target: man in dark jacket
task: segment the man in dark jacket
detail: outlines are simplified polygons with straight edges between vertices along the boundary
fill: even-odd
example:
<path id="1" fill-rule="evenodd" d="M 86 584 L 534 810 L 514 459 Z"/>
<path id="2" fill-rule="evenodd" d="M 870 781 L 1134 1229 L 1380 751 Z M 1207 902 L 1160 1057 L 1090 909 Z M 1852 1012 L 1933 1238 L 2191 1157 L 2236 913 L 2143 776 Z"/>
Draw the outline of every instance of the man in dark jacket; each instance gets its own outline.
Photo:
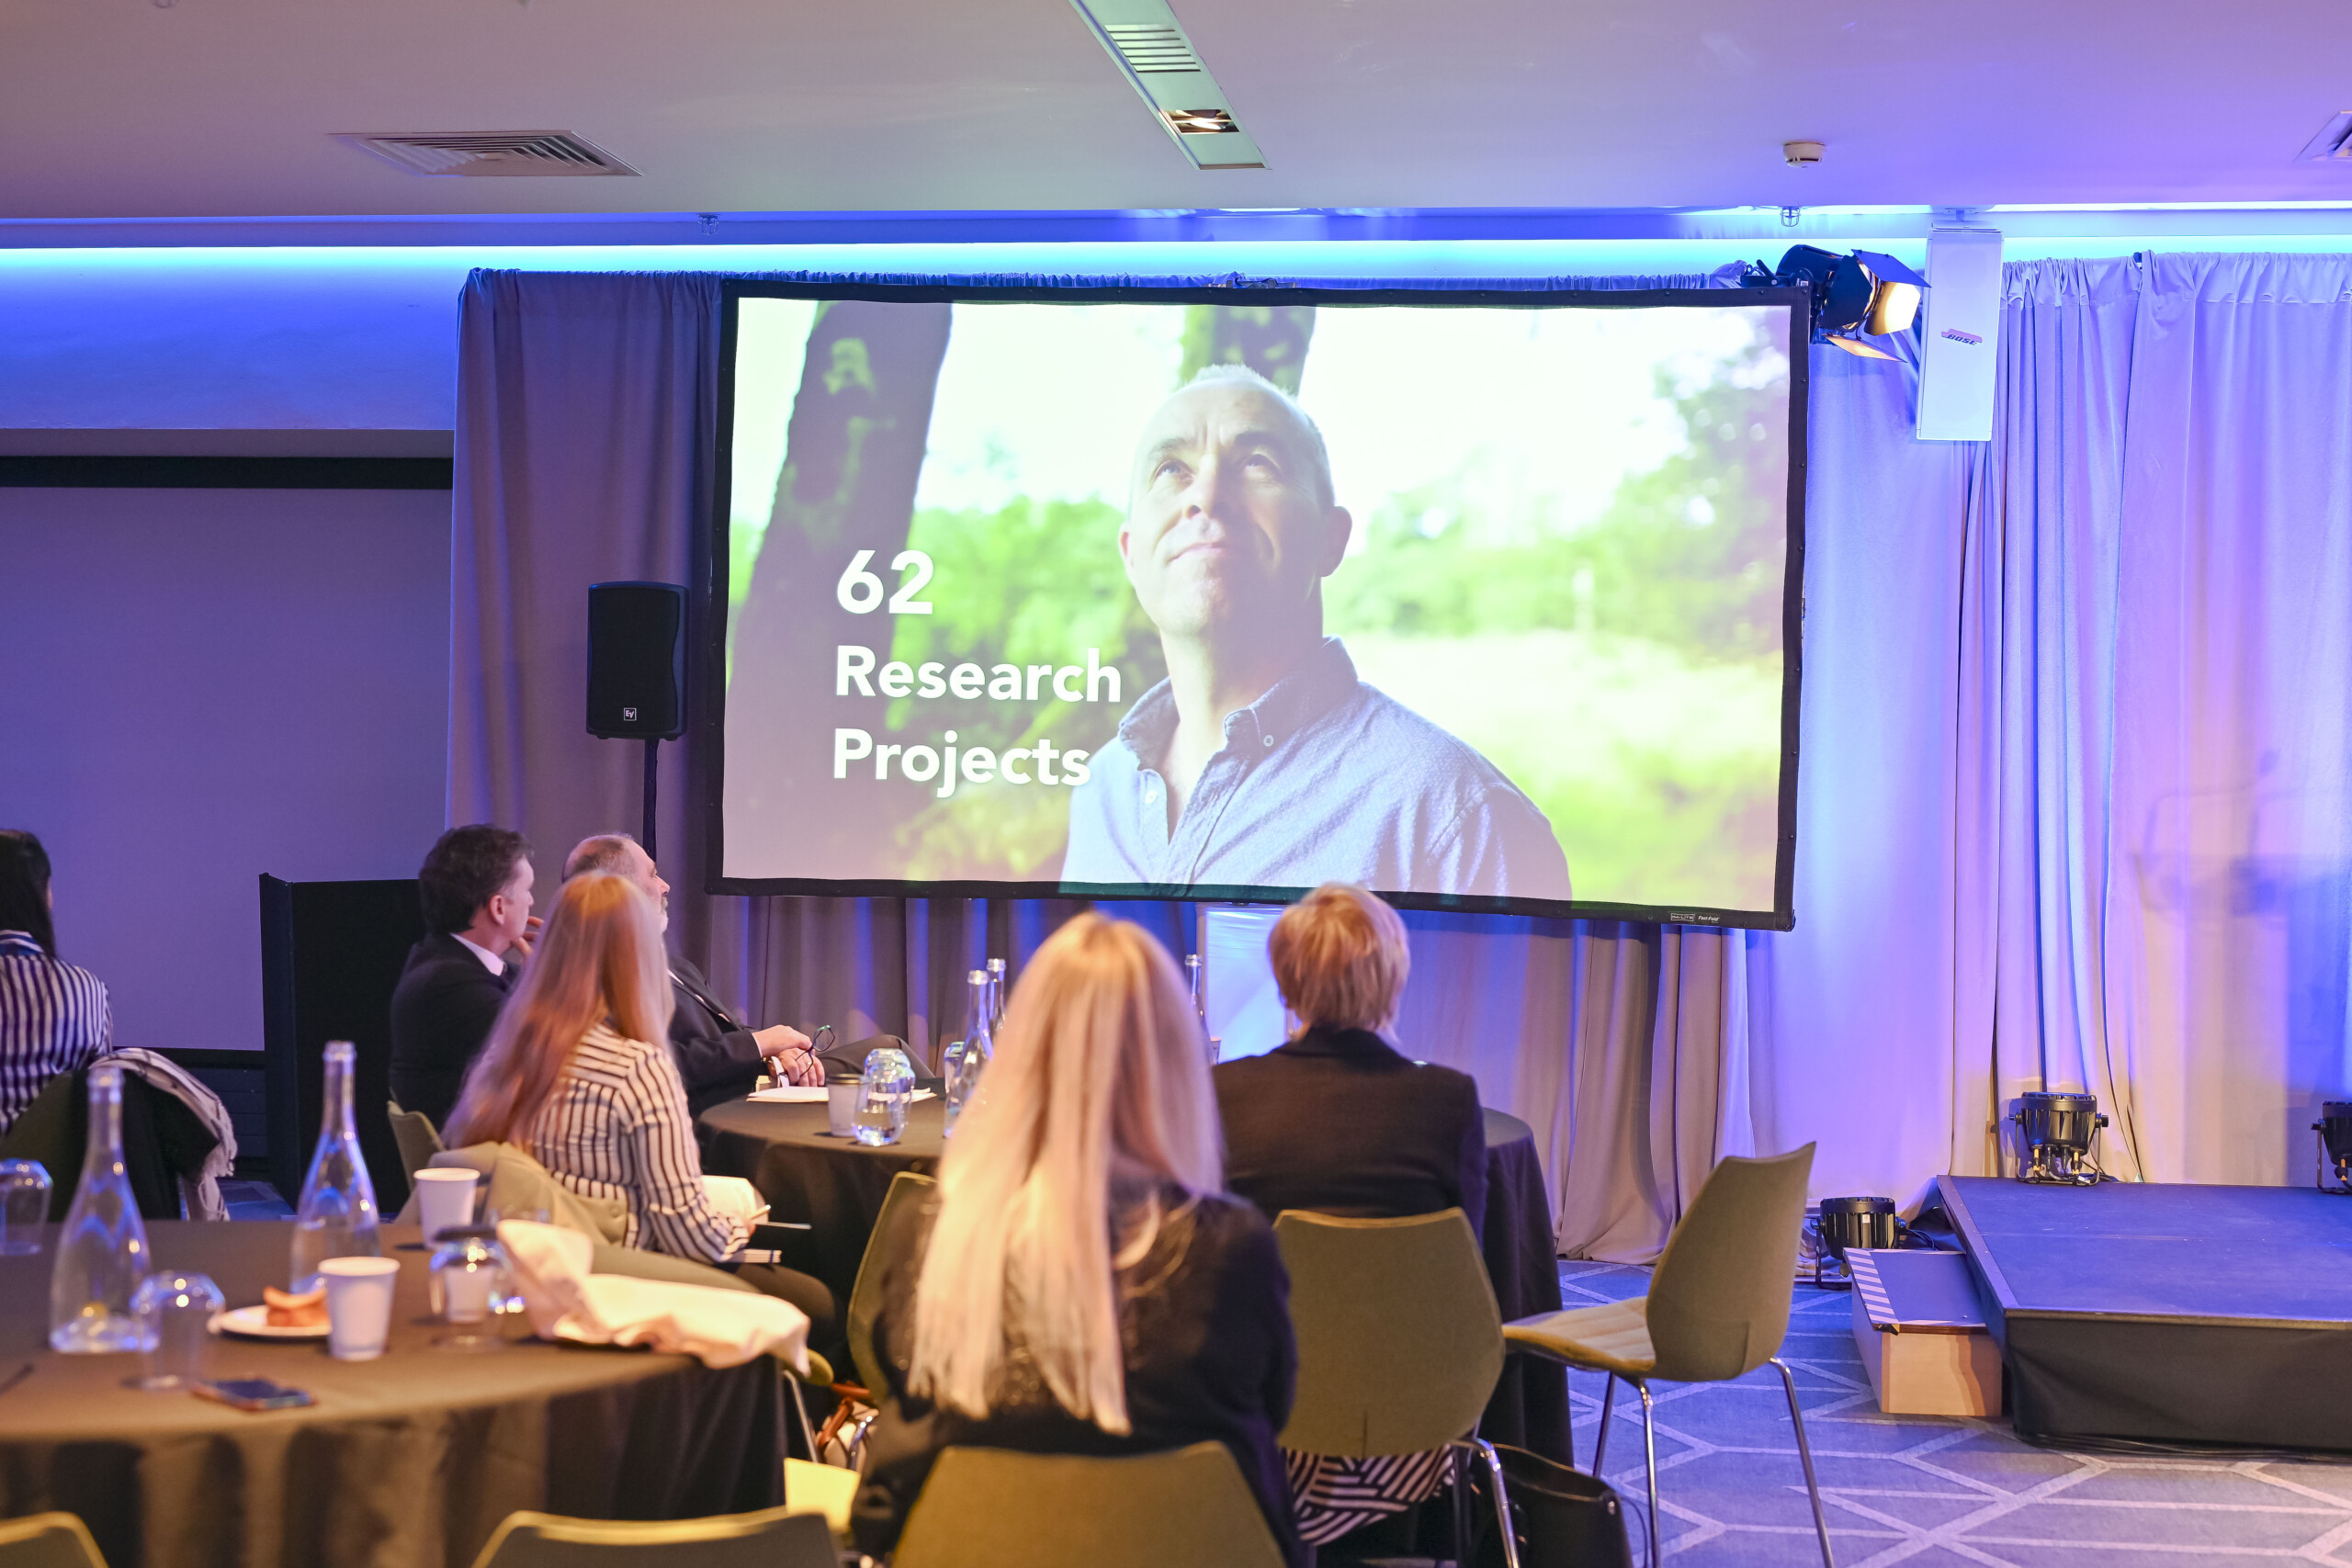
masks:
<path id="1" fill-rule="evenodd" d="M 444 1129 L 461 1089 L 466 1070 L 481 1049 L 510 989 L 513 976 L 507 955 L 526 959 L 541 921 L 532 915 L 534 871 L 530 846 L 521 834 L 491 825 L 472 825 L 450 829 L 436 840 L 419 873 L 420 897 L 428 934 L 412 948 L 391 1001 L 390 1079 L 393 1097 L 405 1111 L 421 1111 Z"/>
<path id="2" fill-rule="evenodd" d="M 693 1114 L 749 1093 L 768 1059 L 778 1077 L 805 1086 L 823 1083 L 824 1073 L 808 1035 L 783 1024 L 754 1030 L 741 1024 L 716 997 L 698 967 L 674 953 L 668 958 L 674 993 L 669 1042 Z M 669 886 L 644 849 L 627 834 L 604 834 L 582 840 L 565 861 L 564 878 L 593 873 L 621 875 L 633 881 L 653 900 L 667 931 Z"/>

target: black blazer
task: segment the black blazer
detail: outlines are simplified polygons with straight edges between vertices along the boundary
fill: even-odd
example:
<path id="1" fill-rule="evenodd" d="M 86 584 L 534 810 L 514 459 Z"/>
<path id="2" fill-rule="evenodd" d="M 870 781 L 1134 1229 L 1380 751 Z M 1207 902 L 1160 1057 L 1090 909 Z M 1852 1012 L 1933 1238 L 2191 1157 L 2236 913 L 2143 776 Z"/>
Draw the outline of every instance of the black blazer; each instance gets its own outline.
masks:
<path id="1" fill-rule="evenodd" d="M 461 1090 L 466 1070 L 481 1047 L 510 990 L 511 974 L 492 975 L 478 956 L 451 934 L 435 932 L 413 946 L 391 999 L 390 1080 L 393 1096 L 406 1111 L 422 1111 L 444 1131 Z"/>
<path id="2" fill-rule="evenodd" d="M 979 1419 L 940 1409 L 905 1388 L 912 1333 L 913 1295 L 933 1209 L 916 1220 L 923 1234 L 884 1275 L 883 1303 L 873 1327 L 875 1350 L 891 1386 L 868 1438 L 865 1477 L 853 1505 L 852 1528 L 860 1550 L 875 1556 L 890 1550 L 939 1452 L 949 1446 L 978 1446 L 1050 1454 L 1118 1455 L 1170 1450 L 1206 1440 L 1221 1442 L 1232 1453 L 1288 1562 L 1303 1565 L 1277 1435 L 1286 1423 L 1295 1392 L 1296 1356 L 1287 1303 L 1288 1280 L 1268 1223 L 1247 1205 L 1214 1194 L 1204 1197 L 1163 1229 L 1147 1256 L 1126 1277 L 1136 1284 L 1121 1303 L 1129 1434 L 1116 1437 L 1063 1410 L 1018 1357 L 1012 1361 L 994 1410 Z"/>
<path id="3" fill-rule="evenodd" d="M 1449 1067 L 1412 1064 L 1373 1032 L 1316 1028 L 1261 1056 L 1219 1064 L 1212 1072 L 1227 1143 L 1227 1186 L 1272 1218 L 1289 1208 L 1357 1218 L 1401 1217 L 1462 1207 L 1474 1231 L 1483 1235 L 1487 1179 L 1484 1117 L 1475 1079 Z"/>
<path id="4" fill-rule="evenodd" d="M 684 958 L 673 956 L 669 959 L 674 1002 L 669 1030 L 669 1045 L 687 1096 L 690 1113 L 695 1116 L 714 1105 L 748 1095 L 762 1069 L 763 1060 L 756 1038 L 731 1016 L 715 996 L 701 971 Z"/>

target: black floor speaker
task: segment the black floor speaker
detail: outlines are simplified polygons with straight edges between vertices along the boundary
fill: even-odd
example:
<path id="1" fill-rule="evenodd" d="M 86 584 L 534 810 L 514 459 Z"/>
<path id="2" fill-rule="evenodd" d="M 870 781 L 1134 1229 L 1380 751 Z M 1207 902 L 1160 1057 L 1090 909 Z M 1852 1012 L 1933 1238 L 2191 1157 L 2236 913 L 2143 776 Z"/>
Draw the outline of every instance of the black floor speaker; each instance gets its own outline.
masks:
<path id="1" fill-rule="evenodd" d="M 601 739 L 673 739 L 684 734 L 686 726 L 684 636 L 686 589 L 675 584 L 640 581 L 594 583 L 589 590 L 587 730 Z"/>

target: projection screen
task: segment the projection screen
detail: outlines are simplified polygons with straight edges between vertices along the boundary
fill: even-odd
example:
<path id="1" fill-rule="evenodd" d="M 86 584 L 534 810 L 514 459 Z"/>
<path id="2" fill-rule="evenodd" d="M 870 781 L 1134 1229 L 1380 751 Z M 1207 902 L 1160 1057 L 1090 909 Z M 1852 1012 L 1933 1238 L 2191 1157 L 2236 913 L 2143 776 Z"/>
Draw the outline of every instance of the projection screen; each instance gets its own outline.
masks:
<path id="1" fill-rule="evenodd" d="M 698 706 L 714 892 L 1283 899 L 1329 878 L 1363 882 L 1404 907 L 1790 927 L 1803 545 L 1805 297 L 1798 290 L 997 289 L 742 282 L 726 289 L 714 538 Z"/>

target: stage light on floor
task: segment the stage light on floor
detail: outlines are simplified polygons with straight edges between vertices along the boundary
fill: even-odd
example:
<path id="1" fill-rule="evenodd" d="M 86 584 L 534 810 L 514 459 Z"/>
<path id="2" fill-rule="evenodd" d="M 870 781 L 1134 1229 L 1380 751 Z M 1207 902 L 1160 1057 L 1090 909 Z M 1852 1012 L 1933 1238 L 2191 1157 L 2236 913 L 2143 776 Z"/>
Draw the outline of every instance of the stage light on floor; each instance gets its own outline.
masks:
<path id="1" fill-rule="evenodd" d="M 2332 1173 L 2337 1185 L 2333 1190 L 2352 1193 L 2352 1101 L 2328 1101 L 2323 1103 L 2321 1120 L 2312 1123 L 2312 1130 L 2320 1135 L 2323 1172 L 2317 1183 L 2321 1190 L 2327 1190 L 2327 1174 Z"/>
<path id="2" fill-rule="evenodd" d="M 2095 1185 L 2106 1179 L 2093 1155 L 2098 1131 L 2109 1125 L 2109 1118 L 2098 1111 L 2097 1097 L 2084 1092 L 2029 1092 L 2020 1096 L 2018 1107 L 2008 1119 L 2019 1126 L 2022 1147 L 2017 1178 L 2020 1182 L 2067 1185 Z"/>
<path id="3" fill-rule="evenodd" d="M 1877 1195 L 1822 1199 L 1814 1224 L 1815 1241 L 1814 1282 L 1816 1288 L 1838 1290 L 1852 1288 L 1852 1270 L 1845 1257 L 1848 1250 L 1892 1250 L 1901 1246 L 1903 1228 L 1893 1199 Z M 1836 1272 L 1825 1274 L 1825 1264 L 1834 1264 Z"/>

